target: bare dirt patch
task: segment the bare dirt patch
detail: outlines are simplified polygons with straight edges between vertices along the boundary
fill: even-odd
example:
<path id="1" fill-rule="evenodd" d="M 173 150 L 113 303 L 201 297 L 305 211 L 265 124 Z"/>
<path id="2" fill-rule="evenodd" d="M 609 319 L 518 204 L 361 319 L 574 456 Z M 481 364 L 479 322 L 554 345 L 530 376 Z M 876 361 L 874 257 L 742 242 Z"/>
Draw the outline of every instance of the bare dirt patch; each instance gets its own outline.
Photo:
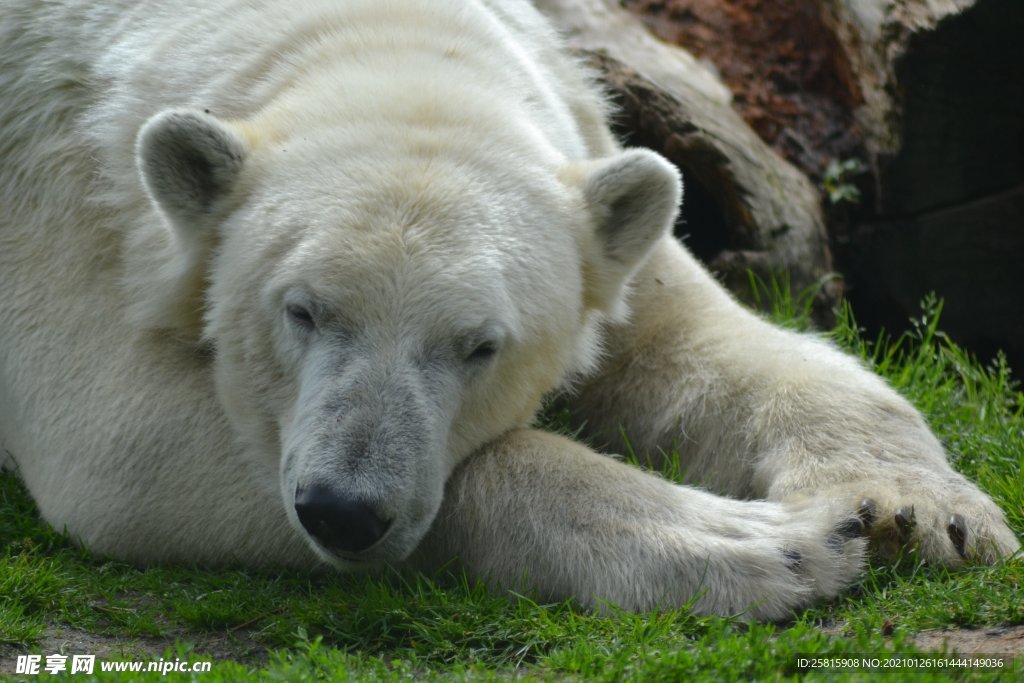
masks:
<path id="1" fill-rule="evenodd" d="M 961 655 L 1013 655 L 1019 657 L 1024 651 L 1024 625 L 994 627 L 975 629 L 962 628 L 956 629 L 934 629 L 922 631 L 914 636 L 914 643 L 923 650 L 932 651 L 944 650 Z"/>

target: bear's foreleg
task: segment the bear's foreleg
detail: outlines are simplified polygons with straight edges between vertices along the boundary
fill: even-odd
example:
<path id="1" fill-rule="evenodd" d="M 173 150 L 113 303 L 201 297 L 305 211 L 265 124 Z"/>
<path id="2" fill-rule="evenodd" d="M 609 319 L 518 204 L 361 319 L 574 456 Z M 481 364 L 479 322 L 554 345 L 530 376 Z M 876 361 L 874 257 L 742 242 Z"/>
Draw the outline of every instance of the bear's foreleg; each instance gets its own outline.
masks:
<path id="1" fill-rule="evenodd" d="M 954 564 L 965 559 L 991 561 L 1020 547 L 996 505 L 972 483 L 950 468 L 943 449 L 918 412 L 878 377 L 821 339 L 776 328 L 736 303 L 678 242 L 666 237 L 633 281 L 630 322 L 607 329 L 607 356 L 597 375 L 581 385 L 572 406 L 593 443 L 622 449 L 621 434 L 638 454 L 653 460 L 678 448 L 686 478 L 728 496 L 774 500 L 829 497 L 844 506 L 860 507 L 873 515 L 871 534 L 874 549 L 888 556 L 911 544 L 924 559 Z"/>
<path id="2" fill-rule="evenodd" d="M 584 606 L 600 608 L 610 603 L 631 611 L 676 607 L 692 603 L 695 612 L 761 619 L 782 619 L 816 599 L 833 596 L 854 580 L 863 565 L 863 523 L 852 511 L 820 500 L 790 504 L 733 500 L 671 483 L 557 435 L 522 429 L 509 434 L 469 458 L 449 480 L 441 511 L 413 560 L 421 568 L 433 568 L 456 556 L 469 573 L 497 587 L 528 590 L 543 599 L 577 598 Z"/>

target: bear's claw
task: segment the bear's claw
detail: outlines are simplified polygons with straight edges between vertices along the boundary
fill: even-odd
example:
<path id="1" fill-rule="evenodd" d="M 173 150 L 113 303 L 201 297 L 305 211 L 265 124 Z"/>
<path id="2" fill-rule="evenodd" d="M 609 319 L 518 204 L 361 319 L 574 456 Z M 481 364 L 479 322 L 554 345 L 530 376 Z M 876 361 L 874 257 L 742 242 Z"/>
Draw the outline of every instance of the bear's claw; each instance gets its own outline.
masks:
<path id="1" fill-rule="evenodd" d="M 867 527 L 862 519 L 858 516 L 854 516 L 846 519 L 835 527 L 835 533 L 844 539 L 849 539 L 864 535 L 867 529 Z"/>
<path id="2" fill-rule="evenodd" d="M 961 558 L 968 560 L 967 543 L 967 529 L 965 521 L 962 515 L 958 514 L 954 514 L 950 516 L 947 528 L 947 532 L 950 539 Z"/>
<path id="3" fill-rule="evenodd" d="M 902 507 L 897 510 L 894 517 L 895 523 L 898 529 L 901 543 L 905 544 L 909 543 L 914 529 L 915 523 L 914 506 Z"/>
<path id="4" fill-rule="evenodd" d="M 860 519 L 864 526 L 865 531 L 870 531 L 877 518 L 877 504 L 872 498 L 863 498 L 859 504 L 856 513 Z"/>
<path id="5" fill-rule="evenodd" d="M 837 553 L 841 553 L 845 542 L 857 538 L 866 536 L 869 526 L 862 517 L 859 510 L 857 514 L 843 520 L 834 527 L 832 532 L 826 540 L 827 544 L 832 551 Z"/>

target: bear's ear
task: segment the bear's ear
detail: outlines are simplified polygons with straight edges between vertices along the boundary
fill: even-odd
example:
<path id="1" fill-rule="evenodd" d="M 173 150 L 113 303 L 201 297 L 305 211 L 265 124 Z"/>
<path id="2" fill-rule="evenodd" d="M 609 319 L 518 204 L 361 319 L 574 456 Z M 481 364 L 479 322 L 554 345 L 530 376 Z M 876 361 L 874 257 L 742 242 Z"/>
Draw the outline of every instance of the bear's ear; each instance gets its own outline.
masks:
<path id="1" fill-rule="evenodd" d="M 682 181 L 678 170 L 660 155 L 645 149 L 630 149 L 613 158 L 588 164 L 582 184 L 584 200 L 591 215 L 593 228 L 593 246 L 585 256 L 587 298 L 589 305 L 614 316 L 621 315 L 625 285 L 650 253 L 656 242 L 670 231 L 675 221 L 682 196 Z"/>
<path id="2" fill-rule="evenodd" d="M 188 110 L 169 110 L 156 115 L 141 128 L 136 145 L 136 158 L 143 182 L 152 199 L 178 230 L 193 230 L 217 213 L 224 199 L 230 195 L 242 169 L 248 152 L 247 146 L 237 133 L 212 115 Z"/>
<path id="3" fill-rule="evenodd" d="M 166 220 L 143 225 L 128 241 L 126 283 L 133 295 L 128 317 L 143 327 L 176 330 L 183 339 L 198 340 L 202 326 L 205 280 L 210 254 L 218 239 L 217 225 L 227 212 L 249 150 L 241 136 L 227 124 L 208 114 L 184 110 L 168 110 L 154 116 L 141 129 L 136 142 L 136 162 L 146 191 Z"/>

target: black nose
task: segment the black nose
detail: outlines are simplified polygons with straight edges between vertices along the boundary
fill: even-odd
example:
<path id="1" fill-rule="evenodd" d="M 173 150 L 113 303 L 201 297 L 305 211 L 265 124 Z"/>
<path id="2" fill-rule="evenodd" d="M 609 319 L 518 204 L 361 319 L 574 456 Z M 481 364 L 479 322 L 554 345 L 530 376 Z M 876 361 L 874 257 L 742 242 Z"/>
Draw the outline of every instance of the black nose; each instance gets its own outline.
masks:
<path id="1" fill-rule="evenodd" d="M 382 520 L 365 502 L 339 494 L 327 487 L 315 485 L 309 488 L 300 488 L 296 491 L 295 507 L 299 520 L 308 533 L 328 549 L 349 552 L 360 552 L 372 546 L 382 538 L 389 528 L 391 520 Z"/>

